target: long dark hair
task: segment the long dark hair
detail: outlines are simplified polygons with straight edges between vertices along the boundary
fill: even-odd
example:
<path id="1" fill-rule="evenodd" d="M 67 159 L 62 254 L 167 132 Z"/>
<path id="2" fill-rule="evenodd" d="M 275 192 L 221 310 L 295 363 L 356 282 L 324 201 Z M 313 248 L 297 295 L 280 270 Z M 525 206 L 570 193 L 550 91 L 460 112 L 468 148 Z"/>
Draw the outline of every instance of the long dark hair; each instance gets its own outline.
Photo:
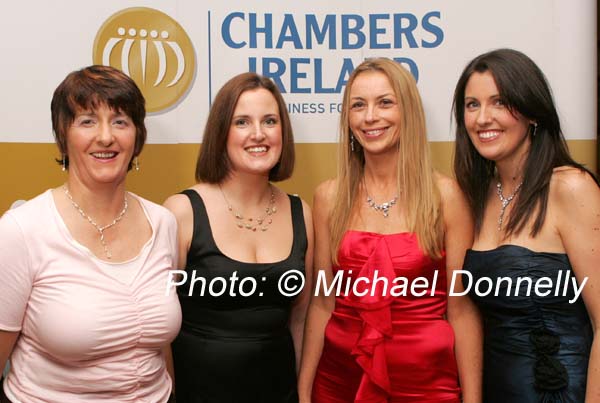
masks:
<path id="1" fill-rule="evenodd" d="M 456 85 L 453 102 L 453 111 L 456 124 L 456 135 L 454 168 L 457 180 L 469 202 L 475 223 L 476 234 L 480 233 L 489 188 L 495 174 L 495 162 L 484 158 L 478 153 L 469 138 L 464 119 L 465 97 L 465 89 L 469 79 L 473 73 L 490 72 L 493 76 L 501 98 L 513 114 L 518 113 L 528 120 L 538 123 L 534 132 L 532 126 L 529 132 L 531 143 L 524 169 L 522 188 L 507 222 L 505 232 L 506 236 L 520 233 L 534 214 L 535 218 L 530 235 L 536 236 L 544 224 L 547 208 L 550 181 L 554 168 L 561 166 L 571 166 L 589 173 L 598 184 L 598 179 L 587 169 L 573 160 L 569 153 L 549 85 L 543 73 L 535 63 L 526 55 L 513 49 L 497 49 L 478 56 L 466 65 Z"/>

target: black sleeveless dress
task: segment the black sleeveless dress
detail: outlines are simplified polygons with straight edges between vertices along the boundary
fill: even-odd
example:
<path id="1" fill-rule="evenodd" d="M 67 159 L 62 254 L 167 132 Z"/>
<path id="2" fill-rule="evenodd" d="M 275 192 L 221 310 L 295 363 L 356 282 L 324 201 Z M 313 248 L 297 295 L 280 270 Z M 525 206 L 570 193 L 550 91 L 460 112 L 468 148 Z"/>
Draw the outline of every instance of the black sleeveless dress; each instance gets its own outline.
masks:
<path id="1" fill-rule="evenodd" d="M 213 237 L 204 203 L 198 193 L 192 190 L 181 192 L 188 196 L 192 205 L 194 220 L 193 236 L 185 269 L 188 275 L 186 283 L 178 288 L 183 317 L 181 331 L 172 346 L 175 366 L 176 396 L 177 403 L 298 403 L 296 383 L 295 356 L 292 338 L 288 328 L 291 305 L 295 297 L 284 296 L 278 289 L 278 283 L 284 273 L 294 269 L 304 273 L 307 240 L 301 199 L 290 195 L 293 230 L 293 245 L 290 255 L 282 261 L 274 263 L 245 263 L 228 258 L 217 247 Z M 195 281 L 193 292 L 189 295 L 194 269 L 196 278 L 202 277 L 206 280 L 203 294 L 201 281 Z M 224 289 L 223 283 L 219 278 L 227 279 L 227 289 L 219 296 L 215 296 Z M 231 278 L 235 271 L 238 279 L 232 284 Z M 256 290 L 251 293 L 253 280 L 256 284 Z M 209 294 L 211 281 L 213 294 Z"/>
<path id="2" fill-rule="evenodd" d="M 468 250 L 463 267 L 472 274 L 472 285 L 484 277 L 490 278 L 493 284 L 491 293 L 486 296 L 476 294 L 473 285 L 469 294 L 480 309 L 484 320 L 484 362 L 483 383 L 484 403 L 584 403 L 585 397 L 587 370 L 593 335 L 591 324 L 581 296 L 573 303 L 569 303 L 575 296 L 572 283 L 574 276 L 567 254 L 535 252 L 517 245 L 504 245 L 489 251 Z M 549 278 L 539 283 L 553 285 L 535 292 L 535 282 L 544 277 Z M 517 286 L 518 277 L 530 279 L 534 282 L 528 297 L 528 281 L 523 281 Z M 485 294 L 488 286 L 482 282 L 478 294 Z M 469 280 L 468 276 L 462 275 L 466 287 Z M 563 287 L 568 272 L 568 288 Z M 509 282 L 507 278 L 512 280 L 512 288 L 509 293 Z M 498 283 L 498 296 L 494 295 Z M 537 295 L 551 291 L 545 296 Z M 520 292 L 515 297 L 517 287 Z"/>

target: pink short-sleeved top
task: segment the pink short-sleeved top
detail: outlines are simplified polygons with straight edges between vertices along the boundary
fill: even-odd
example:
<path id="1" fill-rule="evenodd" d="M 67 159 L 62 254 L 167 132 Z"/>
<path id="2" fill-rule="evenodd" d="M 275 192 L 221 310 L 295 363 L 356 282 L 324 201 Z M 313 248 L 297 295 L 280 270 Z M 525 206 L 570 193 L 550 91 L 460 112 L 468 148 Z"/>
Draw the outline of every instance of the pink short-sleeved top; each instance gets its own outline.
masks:
<path id="1" fill-rule="evenodd" d="M 162 348 L 173 340 L 180 328 L 181 314 L 175 290 L 168 286 L 169 270 L 176 268 L 177 254 L 176 236 L 177 228 L 174 216 L 165 208 L 131 194 L 140 201 L 152 228 L 152 237 L 137 258 L 139 265 L 130 279 L 121 279 L 114 273 L 107 273 L 106 269 L 90 251 L 72 238 L 56 208 L 52 194 L 49 190 L 16 209 L 7 212 L 0 220 L 0 330 L 20 332 L 11 356 L 11 370 L 4 384 L 5 393 L 13 402 L 32 403 L 109 402 L 154 403 L 167 401 L 171 390 L 171 381 L 166 369 Z"/>

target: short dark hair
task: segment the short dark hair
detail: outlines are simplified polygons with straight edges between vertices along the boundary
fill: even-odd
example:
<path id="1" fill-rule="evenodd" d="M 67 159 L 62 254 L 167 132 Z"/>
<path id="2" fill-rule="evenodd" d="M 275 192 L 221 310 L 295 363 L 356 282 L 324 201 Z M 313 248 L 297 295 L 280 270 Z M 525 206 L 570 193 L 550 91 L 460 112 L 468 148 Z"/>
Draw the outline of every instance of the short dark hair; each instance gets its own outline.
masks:
<path id="1" fill-rule="evenodd" d="M 456 130 L 454 170 L 459 184 L 469 201 L 475 222 L 476 234 L 480 231 L 489 188 L 495 174 L 495 162 L 482 157 L 471 142 L 465 125 L 464 115 L 466 87 L 471 74 L 489 72 L 493 77 L 501 98 L 511 113 L 520 115 L 538 125 L 534 132 L 532 124 L 529 131 L 531 142 L 529 154 L 524 168 L 522 189 L 506 226 L 506 234 L 519 233 L 529 221 L 530 217 L 535 216 L 530 237 L 538 234 L 544 223 L 547 207 L 550 181 L 554 168 L 561 166 L 572 166 L 594 175 L 571 158 L 562 132 L 558 115 L 553 99 L 550 87 L 541 69 L 527 55 L 512 49 L 498 49 L 479 55 L 468 63 L 458 81 L 454 92 L 453 107 Z"/>
<path id="2" fill-rule="evenodd" d="M 237 75 L 224 84 L 217 94 L 210 110 L 203 136 L 203 140 L 196 166 L 195 177 L 198 182 L 219 183 L 226 179 L 230 172 L 231 167 L 226 148 L 228 135 L 234 111 L 241 94 L 247 91 L 262 88 L 270 92 L 277 102 L 282 126 L 282 150 L 279 160 L 269 173 L 269 180 L 278 181 L 287 179 L 292 175 L 295 159 L 293 133 L 285 102 L 279 90 L 272 80 L 251 72 Z"/>
<path id="3" fill-rule="evenodd" d="M 95 109 L 101 104 L 106 104 L 109 108 L 124 113 L 131 119 L 136 128 L 136 133 L 133 157 L 138 156 L 141 152 L 147 136 L 147 132 L 144 122 L 146 113 L 145 108 L 145 100 L 141 92 L 133 80 L 121 71 L 109 66 L 92 65 L 70 73 L 59 85 L 54 92 L 51 104 L 52 127 L 56 143 L 65 161 L 65 166 L 68 167 L 67 144 L 67 132 L 79 110 Z M 131 161 L 128 168 L 131 169 Z M 58 160 L 60 164 L 63 160 Z"/>

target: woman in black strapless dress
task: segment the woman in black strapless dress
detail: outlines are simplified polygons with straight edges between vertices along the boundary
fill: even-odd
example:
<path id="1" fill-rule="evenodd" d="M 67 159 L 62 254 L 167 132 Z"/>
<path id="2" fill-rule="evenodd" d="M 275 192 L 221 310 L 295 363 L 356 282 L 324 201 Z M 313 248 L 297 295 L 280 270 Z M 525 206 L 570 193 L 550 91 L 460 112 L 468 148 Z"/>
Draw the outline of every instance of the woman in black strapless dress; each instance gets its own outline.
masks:
<path id="1" fill-rule="evenodd" d="M 312 262 L 312 225 L 310 209 L 299 197 L 287 195 L 269 182 L 290 178 L 294 164 L 294 144 L 289 117 L 281 94 L 272 81 L 253 73 L 243 73 L 227 82 L 214 99 L 205 130 L 196 170 L 197 185 L 167 199 L 165 205 L 174 212 L 179 224 L 179 263 L 186 273 L 178 290 L 183 316 L 181 331 L 172 346 L 175 370 L 176 402 L 184 403 L 298 403 L 296 377 L 310 286 L 301 291 L 300 277 L 306 274 L 306 285 L 311 284 Z"/>
<path id="2" fill-rule="evenodd" d="M 464 262 L 463 282 L 466 288 L 471 284 L 469 294 L 480 308 L 484 322 L 484 360 L 483 387 L 485 403 L 588 403 L 600 401 L 600 338 L 596 337 L 600 313 L 600 185 L 591 173 L 569 156 L 549 87 L 542 72 L 528 56 L 510 49 L 499 49 L 479 56 L 469 63 L 459 79 L 454 96 L 454 113 L 457 125 L 455 170 L 456 176 L 471 205 L 476 227 L 475 241 Z"/>

